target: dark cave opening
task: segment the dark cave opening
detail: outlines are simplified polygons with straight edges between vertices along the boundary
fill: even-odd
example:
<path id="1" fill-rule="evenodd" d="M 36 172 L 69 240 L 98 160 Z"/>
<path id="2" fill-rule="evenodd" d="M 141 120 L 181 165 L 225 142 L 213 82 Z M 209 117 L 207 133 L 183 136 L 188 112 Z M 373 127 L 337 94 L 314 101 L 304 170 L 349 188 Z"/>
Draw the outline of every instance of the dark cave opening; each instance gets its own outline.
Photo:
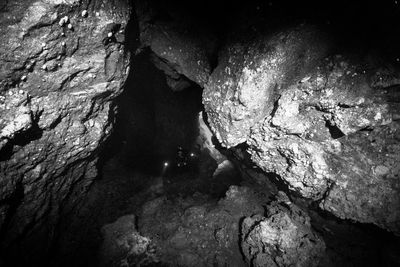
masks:
<path id="1" fill-rule="evenodd" d="M 198 117 L 202 109 L 201 97 L 202 89 L 193 84 L 182 92 L 173 92 L 166 83 L 164 73 L 155 67 L 151 61 L 151 53 L 147 51 L 135 57 L 132 66 L 135 71 L 128 78 L 126 88 L 117 103 L 119 109 L 115 131 L 118 136 L 114 138 L 121 142 L 119 150 L 125 165 L 138 169 L 142 168 L 154 175 L 160 174 L 164 163 L 175 157 L 179 146 L 191 151 L 195 150 L 195 144 L 198 133 Z"/>
<path id="2" fill-rule="evenodd" d="M 173 208 L 174 204 L 179 208 L 186 199 L 191 205 L 200 204 L 214 205 L 223 196 L 231 185 L 239 185 L 242 177 L 232 164 L 217 174 L 214 174 L 219 164 L 218 157 L 226 157 L 222 155 L 213 158 L 211 149 L 204 146 L 201 131 L 208 127 L 201 117 L 205 116 L 202 101 L 202 88 L 193 83 L 182 91 L 174 91 L 167 85 L 165 73 L 157 68 L 152 59 L 154 55 L 147 49 L 134 57 L 124 91 L 116 101 L 117 110 L 113 135 L 104 149 L 101 161 L 99 178 L 95 180 L 83 202 L 70 215 L 73 219 L 61 228 L 65 231 L 54 245 L 55 251 L 49 265 L 66 266 L 97 266 L 101 260 L 97 255 L 102 242 L 102 227 L 127 214 L 139 214 L 149 202 L 165 197 Z M 210 141 L 222 151 L 222 148 L 214 136 Z"/>

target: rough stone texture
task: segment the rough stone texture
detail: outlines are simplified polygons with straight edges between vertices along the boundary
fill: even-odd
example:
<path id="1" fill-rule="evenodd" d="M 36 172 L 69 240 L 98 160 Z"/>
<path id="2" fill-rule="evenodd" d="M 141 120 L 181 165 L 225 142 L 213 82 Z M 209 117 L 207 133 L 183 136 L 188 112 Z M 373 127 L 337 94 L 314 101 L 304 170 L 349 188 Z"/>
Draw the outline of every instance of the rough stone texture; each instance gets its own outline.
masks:
<path id="1" fill-rule="evenodd" d="M 3 252 L 17 239 L 22 240 L 34 229 L 38 241 L 33 247 L 39 249 L 53 233 L 63 206 L 76 200 L 87 188 L 97 174 L 96 164 L 98 156 L 98 150 L 109 135 L 112 127 L 114 110 L 110 101 L 119 94 L 128 70 L 129 54 L 124 51 L 124 30 L 130 13 L 129 7 L 124 1 L 104 2 L 99 1 L 49 0 L 40 1 L 7 1 L 0 7 L 0 33 L 2 37 L 0 44 L 0 234 Z M 107 37 L 112 31 L 112 37 Z"/>
<path id="2" fill-rule="evenodd" d="M 203 94 L 203 100 L 210 124 L 220 142 L 228 148 L 245 142 L 254 162 L 266 172 L 277 174 L 288 187 L 303 196 L 320 202 L 320 207 L 339 217 L 374 224 L 400 235 L 399 124 L 399 97 L 398 93 L 399 79 L 393 69 L 380 67 L 374 60 L 362 61 L 339 55 L 328 57 L 329 46 L 319 32 L 305 25 L 289 30 L 259 38 L 248 44 L 233 43 L 223 52 L 218 66 L 212 74 Z"/>
<path id="3" fill-rule="evenodd" d="M 258 194 L 246 187 L 231 186 L 227 192 L 225 197 L 217 203 L 211 201 L 204 195 L 198 193 L 189 198 L 168 199 L 164 197 L 160 197 L 146 203 L 143 207 L 143 211 L 139 218 L 139 230 L 141 234 L 150 237 L 156 250 L 155 254 L 161 262 L 170 266 L 245 266 L 239 248 L 240 219 L 244 217 L 259 214 L 263 214 L 264 210 L 261 204 L 266 201 L 266 197 Z"/>
<path id="4" fill-rule="evenodd" d="M 158 3 L 150 6 L 146 1 L 137 1 L 135 6 L 139 22 L 140 34 L 141 43 L 143 47 L 149 47 L 157 57 L 153 58 L 157 67 L 164 71 L 167 77 L 167 82 L 173 90 L 182 90 L 188 86 L 187 78 L 202 86 L 204 86 L 208 80 L 211 70 L 210 57 L 214 50 L 216 40 L 211 34 L 191 24 L 190 19 L 183 19 L 181 14 L 174 9 L 173 5 Z M 174 18 L 171 20 L 162 17 Z"/>
<path id="5" fill-rule="evenodd" d="M 116 221 L 110 224 L 108 224 L 102 227 L 103 241 L 101 248 L 99 257 L 100 259 L 100 266 L 143 266 L 146 261 L 153 262 L 157 260 L 152 258 L 150 246 L 151 241 L 149 238 L 141 236 L 136 229 L 135 215 L 127 215 L 122 217 L 121 217 Z"/>
<path id="6" fill-rule="evenodd" d="M 225 50 L 220 52 L 219 64 L 212 74 L 203 94 L 203 100 L 210 124 L 219 141 L 226 147 L 231 147 L 244 142 L 248 139 L 251 127 L 271 113 L 276 92 L 283 89 L 295 79 L 308 71 L 324 54 L 327 48 L 325 43 L 315 41 L 322 36 L 314 30 L 303 26 L 274 35 L 265 37 L 248 44 L 237 42 L 230 44 Z"/>
<path id="7" fill-rule="evenodd" d="M 243 219 L 242 228 L 241 247 L 248 264 L 255 267 L 262 266 L 318 266 L 320 260 L 324 255 L 325 246 L 324 242 L 315 232 L 311 230 L 310 219 L 305 213 L 291 203 L 285 206 L 274 202 L 267 207 L 268 215 L 265 217 L 257 215 Z"/>
<path id="8" fill-rule="evenodd" d="M 262 266 L 318 266 L 320 259 L 325 257 L 325 245 L 321 238 L 311 229 L 310 220 L 307 214 L 290 201 L 286 194 L 280 191 L 273 202 L 269 201 L 271 195 L 262 190 L 245 186 L 231 186 L 226 193 L 225 197 L 217 202 L 202 194 L 198 193 L 186 198 L 169 198 L 164 195 L 146 202 L 142 207 L 142 211 L 138 217 L 131 215 L 121 217 L 115 222 L 103 227 L 104 242 L 101 251 L 104 260 L 102 262 L 108 266 Z M 135 225 L 136 218 L 138 222 L 138 230 Z"/>

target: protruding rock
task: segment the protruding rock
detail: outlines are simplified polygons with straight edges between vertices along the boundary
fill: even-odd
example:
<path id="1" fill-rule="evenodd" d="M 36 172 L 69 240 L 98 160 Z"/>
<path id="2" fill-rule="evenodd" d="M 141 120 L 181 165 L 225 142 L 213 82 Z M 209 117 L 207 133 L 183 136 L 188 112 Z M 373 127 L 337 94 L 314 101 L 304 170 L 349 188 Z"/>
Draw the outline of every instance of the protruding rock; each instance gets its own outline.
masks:
<path id="1" fill-rule="evenodd" d="M 82 9 L 79 1 L 71 0 L 21 1 L 7 2 L 1 7 L 0 16 L 6 18 L 1 20 L 0 33 L 4 42 L 0 43 L 0 237 L 1 254 L 13 259 L 24 260 L 32 265 L 40 265 L 34 260 L 43 261 L 43 253 L 51 242 L 55 229 L 71 203 L 76 203 L 82 196 L 97 174 L 96 162 L 103 143 L 110 134 L 114 109 L 110 102 L 119 94 L 126 77 L 129 53 L 119 53 L 125 47 L 121 44 L 114 44 L 104 47 L 101 41 L 109 23 L 116 23 L 125 28 L 129 15 L 129 8 L 119 3 L 113 8 L 105 8 L 101 18 L 83 20 L 73 33 L 61 38 L 59 26 L 65 26 L 71 19 L 65 16 L 58 20 L 58 14 L 67 14 L 72 18 L 79 17 Z M 97 4 L 93 0 L 89 6 L 92 10 Z M 86 127 L 89 121 L 94 121 L 94 127 Z M 65 43 L 69 43 L 69 47 L 59 47 Z M 29 80 L 26 76 L 25 70 L 29 71 Z"/>
<path id="2" fill-rule="evenodd" d="M 169 82 L 173 89 L 182 90 L 184 84 L 183 81 L 187 78 L 195 82 L 203 87 L 207 82 L 211 71 L 211 57 L 214 52 L 216 41 L 211 34 L 204 31 L 195 32 L 185 24 L 180 22 L 180 16 L 174 13 L 173 7 L 171 10 L 157 10 L 157 4 L 150 9 L 145 0 L 136 2 L 136 12 L 139 18 L 140 38 L 143 46 L 148 46 L 154 53 L 164 64 L 157 63 L 170 79 Z M 157 12 L 171 13 L 176 16 L 173 21 L 157 20 Z M 178 77 L 181 75 L 185 77 Z"/>
<path id="3" fill-rule="evenodd" d="M 400 85 L 400 80 L 394 69 L 380 67 L 372 60 L 368 62 L 340 55 L 330 56 L 329 43 L 321 32 L 309 27 L 302 26 L 269 36 L 261 36 L 251 43 L 230 45 L 224 52 L 203 93 L 203 100 L 210 124 L 217 138 L 228 148 L 246 142 L 253 161 L 266 172 L 278 175 L 289 188 L 303 196 L 320 202 L 320 207 L 340 217 L 366 223 L 373 223 L 381 227 L 400 234 L 400 190 L 398 179 L 400 164 L 398 151 L 400 128 L 398 121 L 400 100 L 394 88 Z"/>
<path id="4" fill-rule="evenodd" d="M 100 266 L 105 266 L 109 267 L 114 266 L 140 266 L 141 262 L 143 263 L 149 255 L 149 246 L 151 242 L 149 238 L 141 236 L 137 231 L 135 224 L 136 224 L 134 215 L 128 215 L 121 217 L 113 223 L 102 226 L 103 242 L 99 255 L 100 263 L 99 261 Z"/>
<path id="5" fill-rule="evenodd" d="M 242 251 L 249 265 L 257 267 L 266 266 L 319 266 L 319 261 L 324 257 L 325 245 L 323 240 L 311 229 L 310 222 L 310 218 L 302 211 L 293 205 L 289 208 L 276 203 L 274 203 L 267 207 L 268 215 L 265 217 L 257 215 L 243 219 L 242 227 L 241 244 Z"/>

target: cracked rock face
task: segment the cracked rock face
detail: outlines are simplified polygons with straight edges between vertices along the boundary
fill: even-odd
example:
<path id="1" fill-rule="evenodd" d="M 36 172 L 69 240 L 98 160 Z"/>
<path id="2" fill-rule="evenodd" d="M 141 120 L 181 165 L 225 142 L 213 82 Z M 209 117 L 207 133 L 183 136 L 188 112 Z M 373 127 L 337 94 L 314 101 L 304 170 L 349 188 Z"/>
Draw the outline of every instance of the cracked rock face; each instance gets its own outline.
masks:
<path id="1" fill-rule="evenodd" d="M 128 71 L 128 56 L 123 47 L 124 30 L 130 13 L 128 6 L 122 1 L 115 6 L 97 1 L 51 0 L 40 1 L 9 1 L 1 5 L 0 30 L 3 40 L 0 44 L 0 227 L 0 236 L 5 247 L 12 246 L 14 240 L 46 223 L 49 233 L 53 231 L 58 219 L 56 215 L 62 213 L 63 206 L 76 200 L 88 187 L 97 173 L 96 165 L 99 148 L 111 133 L 114 109 L 111 102 L 120 92 Z"/>
<path id="2" fill-rule="evenodd" d="M 162 197 L 157 198 L 146 203 L 143 207 L 142 213 L 139 217 L 139 231 L 152 240 L 158 260 L 162 263 L 169 266 L 246 266 L 239 251 L 239 242 L 240 222 L 242 218 L 256 214 L 263 214 L 264 210 L 261 204 L 265 199 L 248 187 L 231 186 L 226 193 L 226 196 L 216 203 L 209 200 L 207 196 L 198 193 L 192 197 L 173 200 Z"/>
<path id="3" fill-rule="evenodd" d="M 245 142 L 253 161 L 266 172 L 277 174 L 290 189 L 305 197 L 319 202 L 320 207 L 341 218 L 367 223 L 373 223 L 400 235 L 400 224 L 399 135 L 399 99 L 398 90 L 400 83 L 395 71 L 389 68 L 381 68 L 372 60 L 364 62 L 339 55 L 328 57 L 329 46 L 316 30 L 302 26 L 297 28 L 257 39 L 249 44 L 232 44 L 222 54 L 219 65 L 212 74 L 203 94 L 203 100 L 210 124 L 219 141 L 227 147 L 232 147 Z"/>
<path id="4" fill-rule="evenodd" d="M 190 18 L 181 18 L 182 14 L 176 11 L 172 5 L 160 3 L 151 5 L 145 1 L 136 1 L 136 12 L 139 20 L 140 36 L 141 43 L 143 47 L 149 47 L 155 56 L 153 60 L 156 66 L 165 72 L 168 85 L 175 91 L 179 91 L 184 89 L 190 85 L 188 79 L 195 82 L 200 86 L 204 86 L 208 80 L 211 70 L 210 58 L 215 48 L 216 39 L 210 33 L 201 30 L 195 25 L 190 26 Z M 164 17 L 170 17 L 176 20 L 161 19 Z"/>
<path id="5" fill-rule="evenodd" d="M 241 245 L 242 251 L 247 261 L 250 266 L 317 266 L 324 254 L 325 246 L 324 241 L 311 229 L 310 218 L 298 208 L 293 205 L 286 207 L 277 203 L 271 203 L 267 209 L 268 213 L 267 217 L 257 215 L 245 218 L 242 224 L 242 232 Z"/>
<path id="6" fill-rule="evenodd" d="M 136 228 L 136 217 L 133 215 L 127 215 L 120 218 L 116 221 L 110 224 L 105 225 L 102 227 L 103 243 L 100 250 L 100 260 L 98 264 L 101 266 L 139 266 L 146 263 L 144 262 L 153 256 L 148 252 L 150 249 L 150 239 L 139 234 Z"/>

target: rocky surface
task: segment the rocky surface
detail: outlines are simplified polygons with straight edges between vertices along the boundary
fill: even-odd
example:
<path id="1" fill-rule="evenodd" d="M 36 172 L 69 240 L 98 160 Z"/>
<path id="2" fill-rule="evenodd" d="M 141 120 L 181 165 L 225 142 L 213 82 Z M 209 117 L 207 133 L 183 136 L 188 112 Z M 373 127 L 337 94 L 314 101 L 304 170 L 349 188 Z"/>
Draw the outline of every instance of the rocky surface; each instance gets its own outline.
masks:
<path id="1" fill-rule="evenodd" d="M 277 174 L 290 190 L 320 203 L 320 207 L 341 218 L 367 223 L 373 223 L 398 234 L 400 230 L 399 157 L 399 105 L 398 90 L 399 80 L 395 70 L 378 64 L 374 60 L 362 61 L 342 55 L 330 56 L 328 43 L 321 33 L 310 27 L 301 26 L 269 36 L 264 35 L 249 44 L 233 44 L 225 50 L 203 93 L 203 100 L 210 124 L 220 142 L 229 148 L 245 142 L 249 146 L 248 151 L 253 161 L 267 173 Z"/>
<path id="2" fill-rule="evenodd" d="M 399 219 L 400 215 L 398 143 L 399 97 L 398 93 L 399 79 L 398 71 L 374 56 L 339 53 L 329 35 L 314 27 L 305 25 L 272 31 L 257 31 L 230 39 L 219 52 L 217 65 L 210 75 L 207 67 L 202 68 L 194 64 L 197 60 L 207 62 L 206 46 L 197 40 L 196 45 L 187 47 L 182 45 L 191 42 L 175 43 L 183 37 L 176 34 L 176 29 L 150 12 L 141 12 L 148 15 L 143 21 L 141 31 L 142 40 L 157 56 L 158 61 L 204 87 L 203 102 L 212 131 L 224 147 L 230 148 L 246 143 L 253 162 L 265 172 L 276 175 L 290 190 L 319 203 L 319 207 L 339 217 L 365 223 L 372 223 L 396 233 L 400 233 Z M 191 57 L 184 57 L 180 51 L 188 51 Z M 198 47 L 203 53 L 189 48 Z M 202 79 L 198 79 L 198 73 L 203 73 Z M 170 34 L 175 37 L 167 41 Z M 157 48 L 169 48 L 165 51 Z"/>
<path id="3" fill-rule="evenodd" d="M 193 25 L 194 20 L 182 11 L 177 10 L 176 6 L 160 3 L 151 5 L 145 1 L 137 1 L 135 7 L 139 22 L 140 38 L 142 48 L 149 47 L 155 55 L 154 59 L 155 65 L 165 72 L 169 86 L 176 91 L 184 89 L 190 84 L 187 79 L 195 82 L 202 87 L 207 83 L 212 68 L 210 60 L 215 49 L 216 43 L 216 39 L 211 33 L 204 30 L 198 25 Z"/>
<path id="4" fill-rule="evenodd" d="M 64 207 L 80 198 L 97 174 L 96 164 L 100 147 L 110 134 L 112 128 L 114 109 L 111 102 L 120 92 L 128 70 L 129 54 L 124 48 L 124 33 L 130 13 L 129 7 L 125 1 L 104 2 L 100 1 L 50 0 L 40 1 L 7 1 L 0 7 L 0 33 L 2 37 L 0 44 L 0 226 L 1 251 L 5 252 L 21 245 L 20 250 L 27 246 L 33 254 L 46 246 L 53 235 Z M 18 244 L 15 240 L 25 240 L 26 235 L 37 243 L 32 247 L 28 241 Z"/>
<path id="5" fill-rule="evenodd" d="M 280 205 L 277 201 L 272 203 L 267 207 L 267 213 L 266 217 L 258 215 L 248 217 L 243 220 L 241 232 L 241 248 L 249 266 L 319 266 L 320 260 L 324 258 L 325 246 L 324 242 L 311 228 L 310 219 L 307 215 L 289 201 Z"/>
<path id="6" fill-rule="evenodd" d="M 185 77 L 197 83 L 204 88 L 203 101 L 212 131 L 224 147 L 231 148 L 240 145 L 247 146 L 253 162 L 265 172 L 273 175 L 293 192 L 318 203 L 321 209 L 328 211 L 338 217 L 364 223 L 372 223 L 400 235 L 400 213 L 398 147 L 399 93 L 399 70 L 388 66 L 398 60 L 392 50 L 390 33 L 381 40 L 373 43 L 362 21 L 357 32 L 347 29 L 358 6 L 348 5 L 349 9 L 344 11 L 334 8 L 324 22 L 317 22 L 318 27 L 302 24 L 285 23 L 286 16 L 294 15 L 307 18 L 309 6 L 302 3 L 292 8 L 275 7 L 279 15 L 273 16 L 274 6 L 267 8 L 260 3 L 251 7 L 262 13 L 250 13 L 244 8 L 239 10 L 233 22 L 229 13 L 222 17 L 231 23 L 229 27 L 203 33 L 194 25 L 187 23 L 191 12 L 181 13 L 179 9 L 166 5 L 147 5 L 142 2 L 135 8 L 140 21 L 141 42 L 156 55 L 156 63 L 169 77 L 171 87 L 177 90 L 187 87 Z M 240 27 L 242 14 L 253 14 L 251 26 Z M 371 30 L 379 32 L 387 26 L 388 20 L 377 26 L 371 25 Z M 374 48 L 386 52 L 385 56 L 376 56 Z M 376 11 L 365 5 L 365 13 L 372 14 Z M 196 35 L 188 34 L 188 24 Z M 226 36 L 219 36 L 225 30 L 229 32 Z M 220 37 L 215 44 L 212 36 Z M 273 15 L 269 21 L 266 14 Z"/>
<path id="7" fill-rule="evenodd" d="M 150 245 L 150 239 L 142 236 L 136 231 L 136 219 L 134 215 L 128 215 L 121 217 L 113 223 L 102 226 L 102 232 L 104 240 L 100 252 L 100 266 L 142 266 L 146 264 L 146 262 L 153 262 L 158 260 L 152 257 Z"/>
<path id="8" fill-rule="evenodd" d="M 140 233 L 150 238 L 155 248 L 155 253 L 160 261 L 171 266 L 245 266 L 238 246 L 239 242 L 240 220 L 243 216 L 249 216 L 263 213 L 262 200 L 253 190 L 245 187 L 231 186 L 227 192 L 225 197 L 216 204 L 212 199 L 205 195 L 197 193 L 190 197 L 171 200 L 165 197 L 160 197 L 148 202 L 143 206 L 143 210 L 139 217 L 139 229 Z"/>
<path id="9" fill-rule="evenodd" d="M 307 214 L 294 205 L 282 191 L 279 200 L 267 204 L 271 195 L 256 189 L 244 186 L 231 186 L 224 197 L 218 201 L 204 194 L 197 193 L 184 198 L 170 197 L 162 195 L 147 202 L 142 206 L 142 211 L 138 216 L 130 215 L 121 217 L 117 221 L 102 228 L 104 240 L 100 253 L 106 266 L 271 266 L 318 266 L 320 259 L 325 257 L 325 245 L 321 238 L 311 229 L 310 220 Z"/>

